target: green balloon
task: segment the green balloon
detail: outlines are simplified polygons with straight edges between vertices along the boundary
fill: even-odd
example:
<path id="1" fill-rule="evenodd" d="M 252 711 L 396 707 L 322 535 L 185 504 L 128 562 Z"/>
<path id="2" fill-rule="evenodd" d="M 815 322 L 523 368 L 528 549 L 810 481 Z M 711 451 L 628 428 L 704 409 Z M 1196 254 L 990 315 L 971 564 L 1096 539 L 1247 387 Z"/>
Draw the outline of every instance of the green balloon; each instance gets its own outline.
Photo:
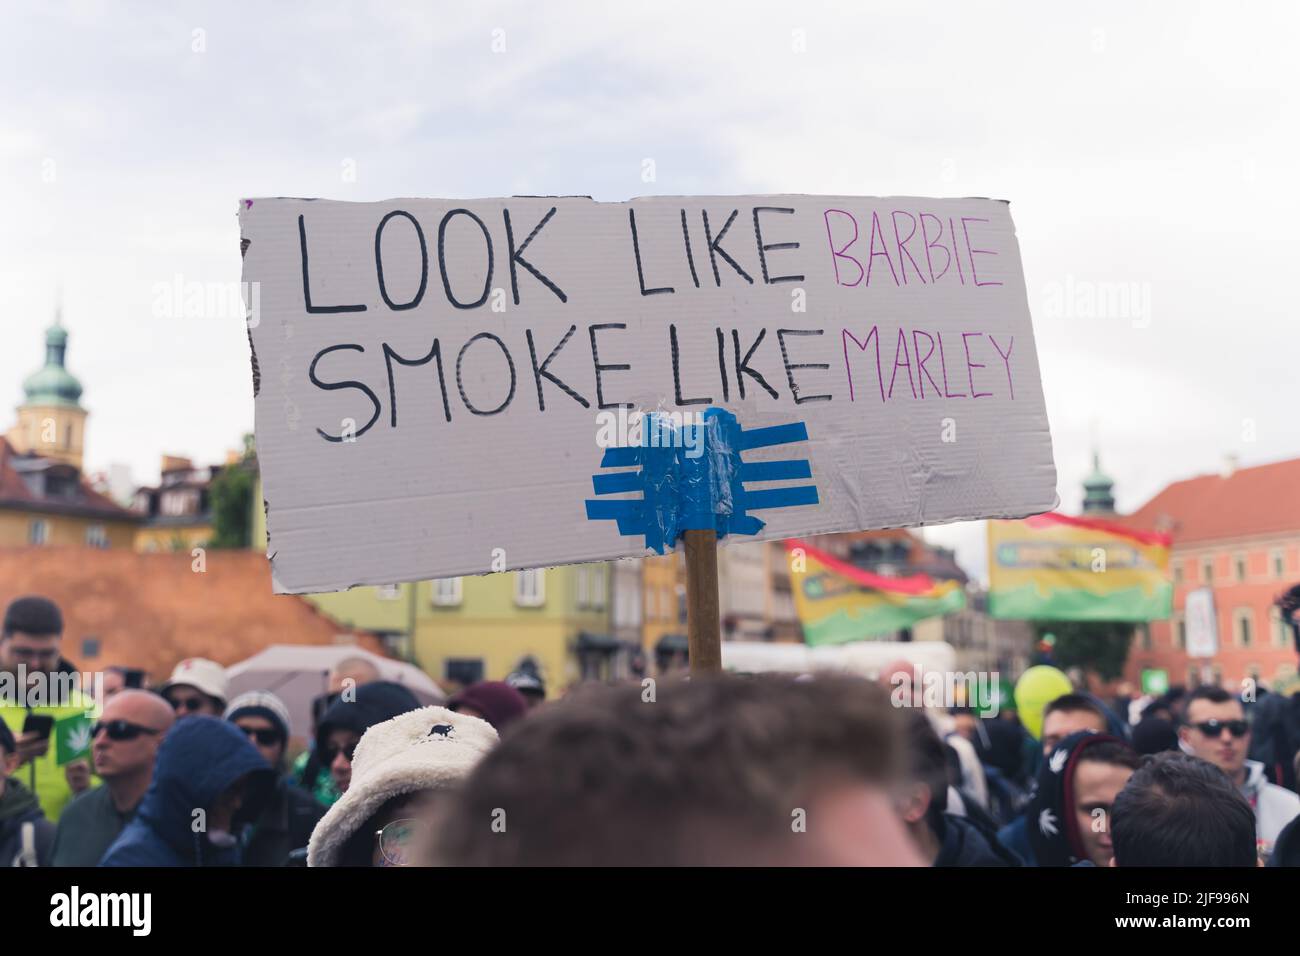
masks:
<path id="1" fill-rule="evenodd" d="M 1022 723 L 1035 739 L 1041 739 L 1044 708 L 1055 698 L 1073 692 L 1073 685 L 1063 672 L 1049 665 L 1036 665 L 1026 670 L 1016 683 L 1014 693 L 1017 711 Z"/>

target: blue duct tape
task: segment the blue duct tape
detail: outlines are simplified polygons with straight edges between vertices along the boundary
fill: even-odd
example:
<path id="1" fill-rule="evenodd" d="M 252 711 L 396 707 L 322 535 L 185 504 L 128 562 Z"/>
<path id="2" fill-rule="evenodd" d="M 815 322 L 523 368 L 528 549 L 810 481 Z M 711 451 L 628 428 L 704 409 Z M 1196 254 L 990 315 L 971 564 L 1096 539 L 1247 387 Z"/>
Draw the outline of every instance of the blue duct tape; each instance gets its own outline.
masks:
<path id="1" fill-rule="evenodd" d="M 604 452 L 600 465 L 602 467 L 616 467 L 637 465 L 641 463 L 641 450 L 640 446 L 611 447 Z"/>
<path id="2" fill-rule="evenodd" d="M 811 470 L 809 462 L 805 460 L 745 462 L 740 465 L 740 477 L 742 481 L 758 481 L 800 479 L 811 478 Z"/>
<path id="3" fill-rule="evenodd" d="M 593 475 L 593 490 L 596 495 L 611 494 L 640 491 L 642 487 L 642 476 L 637 472 L 623 472 L 608 474 Z"/>
<path id="4" fill-rule="evenodd" d="M 673 548 L 685 529 L 714 530 L 720 538 L 730 534 L 755 535 L 766 525 L 751 510 L 817 504 L 819 499 L 814 485 L 752 491 L 745 489 L 746 481 L 770 481 L 812 478 L 808 460 L 743 462 L 740 451 L 808 440 L 807 429 L 802 422 L 745 431 L 734 415 L 721 408 L 708 408 L 700 421 L 678 423 L 658 412 L 647 417 L 640 445 L 607 449 L 602 456 L 601 467 L 641 466 L 639 471 L 593 475 L 593 489 L 596 496 L 641 492 L 642 498 L 585 502 L 588 520 L 615 520 L 621 535 L 644 536 L 647 547 L 662 555 Z"/>
<path id="5" fill-rule="evenodd" d="M 783 425 L 753 429 L 743 433 L 738 450 L 747 450 L 780 444 L 784 444 L 808 440 L 808 435 L 805 424 L 800 422 Z"/>

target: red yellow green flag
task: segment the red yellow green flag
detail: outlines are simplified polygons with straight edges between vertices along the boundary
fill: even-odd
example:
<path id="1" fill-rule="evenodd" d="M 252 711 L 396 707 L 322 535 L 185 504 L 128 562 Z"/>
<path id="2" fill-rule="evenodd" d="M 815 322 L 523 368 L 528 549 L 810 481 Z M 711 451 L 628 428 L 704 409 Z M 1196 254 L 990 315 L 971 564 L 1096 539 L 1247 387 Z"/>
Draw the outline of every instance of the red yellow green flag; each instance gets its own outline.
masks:
<path id="1" fill-rule="evenodd" d="M 1137 622 L 1169 618 L 1172 608 L 1172 584 L 1169 577 L 1170 538 L 1166 535 L 1132 529 L 1106 520 L 1071 517 L 1050 512 L 1019 521 L 988 521 L 989 565 L 988 613 L 995 618 L 1031 620 L 1121 621 Z"/>
<path id="2" fill-rule="evenodd" d="M 890 634 L 925 619 L 957 611 L 965 606 L 965 594 L 956 581 L 938 582 L 923 574 L 906 577 L 888 577 L 867 572 L 795 538 L 785 542 L 791 560 L 793 593 L 797 612 L 803 627 L 805 642 L 810 645 L 841 644 Z"/>

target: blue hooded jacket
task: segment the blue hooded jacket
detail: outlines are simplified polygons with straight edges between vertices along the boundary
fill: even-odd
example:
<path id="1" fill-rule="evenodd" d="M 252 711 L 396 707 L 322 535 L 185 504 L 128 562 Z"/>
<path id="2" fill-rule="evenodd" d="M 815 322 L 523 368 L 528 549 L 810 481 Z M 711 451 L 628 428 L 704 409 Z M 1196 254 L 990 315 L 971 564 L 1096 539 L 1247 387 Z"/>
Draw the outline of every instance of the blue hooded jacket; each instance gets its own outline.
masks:
<path id="1" fill-rule="evenodd" d="M 218 848 L 208 841 L 205 833 L 193 831 L 194 811 L 201 808 L 209 811 L 220 795 L 241 777 L 249 777 L 238 819 L 252 819 L 274 786 L 274 772 L 243 733 L 232 724 L 209 716 L 184 717 L 168 732 L 158 752 L 153 779 L 135 816 L 106 852 L 99 866 L 208 866 L 239 865 L 238 847 Z"/>

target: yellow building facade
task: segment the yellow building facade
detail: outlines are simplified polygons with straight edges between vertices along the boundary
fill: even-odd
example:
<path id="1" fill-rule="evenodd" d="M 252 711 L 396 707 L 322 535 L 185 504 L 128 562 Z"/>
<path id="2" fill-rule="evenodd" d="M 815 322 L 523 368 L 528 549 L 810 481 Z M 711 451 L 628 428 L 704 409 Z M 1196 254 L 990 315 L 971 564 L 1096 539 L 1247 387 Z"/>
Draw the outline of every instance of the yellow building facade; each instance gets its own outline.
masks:
<path id="1" fill-rule="evenodd" d="M 115 519 L 103 516 L 67 514 L 55 511 L 18 509 L 0 502 L 0 547 L 18 547 L 30 545 L 132 548 L 137 523 L 129 518 Z"/>

